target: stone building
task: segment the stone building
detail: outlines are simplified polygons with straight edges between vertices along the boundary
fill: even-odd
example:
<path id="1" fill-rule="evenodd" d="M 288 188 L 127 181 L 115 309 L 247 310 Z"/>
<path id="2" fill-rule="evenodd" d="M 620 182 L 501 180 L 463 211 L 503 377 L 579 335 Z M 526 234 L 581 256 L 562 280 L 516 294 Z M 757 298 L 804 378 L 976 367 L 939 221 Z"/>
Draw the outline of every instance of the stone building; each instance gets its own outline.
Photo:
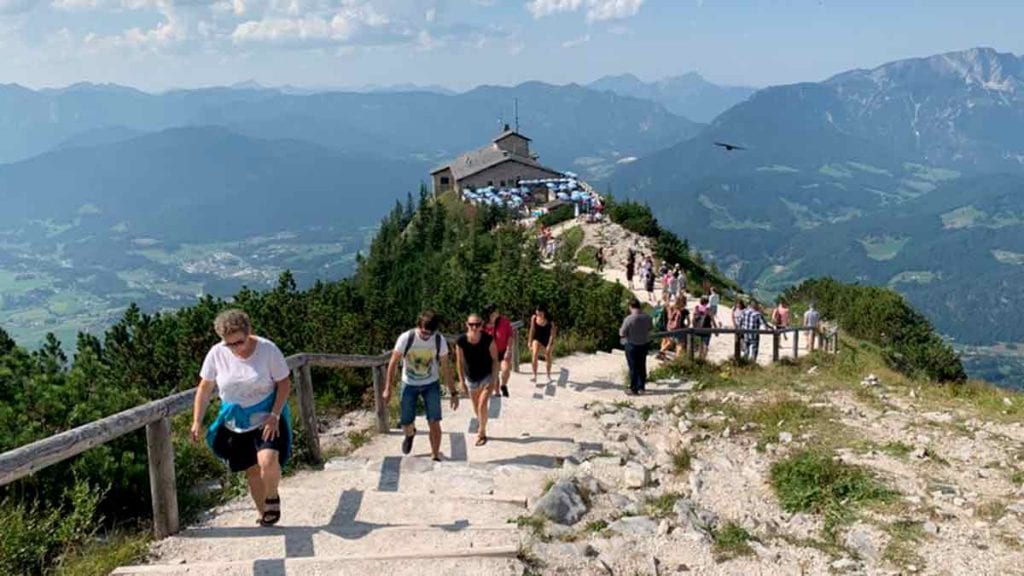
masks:
<path id="1" fill-rule="evenodd" d="M 520 180 L 531 180 L 551 178 L 562 178 L 563 174 L 555 170 L 542 166 L 537 160 L 536 154 L 532 154 L 529 147 L 530 139 L 511 129 L 506 125 L 504 131 L 488 145 L 475 151 L 463 154 L 451 162 L 432 171 L 433 189 L 435 193 L 468 188 L 476 189 L 489 186 L 502 187 L 515 187 Z"/>

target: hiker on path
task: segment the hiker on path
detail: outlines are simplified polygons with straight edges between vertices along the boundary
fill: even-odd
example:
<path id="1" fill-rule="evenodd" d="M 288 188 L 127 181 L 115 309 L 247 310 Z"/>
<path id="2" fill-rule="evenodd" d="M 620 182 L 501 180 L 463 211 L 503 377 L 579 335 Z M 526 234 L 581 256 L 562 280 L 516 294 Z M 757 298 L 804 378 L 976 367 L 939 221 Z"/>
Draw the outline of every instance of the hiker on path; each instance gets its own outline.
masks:
<path id="1" fill-rule="evenodd" d="M 754 302 L 745 308 L 741 320 L 742 328 L 750 331 L 760 330 L 766 323 L 758 303 Z M 752 332 L 744 335 L 744 357 L 751 361 L 756 362 L 758 358 L 760 334 L 759 332 Z"/>
<path id="2" fill-rule="evenodd" d="M 803 327 L 808 329 L 807 350 L 812 351 L 815 349 L 817 339 L 820 327 L 820 315 L 815 308 L 814 303 L 810 303 L 809 307 L 803 317 Z"/>
<path id="3" fill-rule="evenodd" d="M 711 330 L 719 327 L 716 316 L 711 311 L 708 296 L 702 296 L 699 301 L 698 305 L 694 307 L 693 316 L 693 328 L 703 330 Z M 698 335 L 699 349 L 699 356 L 701 360 L 705 360 L 708 353 L 711 337 L 711 333 Z"/>
<path id="4" fill-rule="evenodd" d="M 673 303 L 669 309 L 668 319 L 666 327 L 668 331 L 680 330 L 686 328 L 689 324 L 689 311 L 686 307 L 686 299 L 685 295 L 680 295 Z M 685 350 L 685 345 L 686 341 L 684 337 L 678 335 L 670 338 L 670 340 L 674 346 L 677 358 L 681 356 Z"/>
<path id="5" fill-rule="evenodd" d="M 651 303 L 655 301 L 654 291 L 655 281 L 655 276 L 653 268 L 649 260 L 644 267 L 644 280 L 645 288 L 648 294 L 648 299 Z"/>
<path id="6" fill-rule="evenodd" d="M 495 304 L 489 304 L 484 307 L 484 317 L 488 320 L 483 330 L 494 339 L 497 349 L 497 356 L 500 362 L 500 392 L 505 398 L 509 396 L 508 384 L 511 372 L 513 353 L 512 346 L 517 345 L 513 338 L 514 330 L 509 319 L 499 313 Z"/>
<path id="7" fill-rule="evenodd" d="M 671 305 L 671 301 L 667 292 L 663 292 L 662 297 L 662 302 L 655 306 L 651 314 L 653 325 L 653 330 L 657 332 L 662 332 L 668 330 L 668 321 Z M 662 337 L 660 344 L 659 349 L 656 355 L 657 360 L 667 360 L 666 352 L 672 347 L 672 340 L 668 337 Z"/>
<path id="8" fill-rule="evenodd" d="M 620 328 L 619 335 L 624 345 L 626 358 L 629 371 L 629 379 L 630 387 L 626 394 L 635 395 L 643 394 L 646 387 L 646 361 L 650 337 L 653 327 L 653 319 L 644 312 L 638 299 L 634 298 L 629 303 L 630 313 L 624 320 Z"/>
<path id="9" fill-rule="evenodd" d="M 775 325 L 778 329 L 784 329 L 789 328 L 791 317 L 791 312 L 785 301 L 780 299 L 772 313 L 771 319 L 771 323 Z M 788 336 L 784 333 L 782 334 L 783 339 L 788 342 Z"/>
<path id="10" fill-rule="evenodd" d="M 249 317 L 242 310 L 230 309 L 219 314 L 214 321 L 214 330 L 222 340 L 209 350 L 200 369 L 200 380 L 194 401 L 191 440 L 197 443 L 202 435 L 215 455 L 226 462 L 231 472 L 245 472 L 249 490 L 258 512 L 258 524 L 269 527 L 279 522 L 281 511 L 278 488 L 282 470 L 291 455 L 292 440 L 290 412 L 287 402 L 291 387 L 287 363 L 279 348 L 269 340 L 253 334 Z M 217 418 L 204 435 L 201 424 L 215 388 L 222 403 Z"/>
<path id="11" fill-rule="evenodd" d="M 497 347 L 494 339 L 483 330 L 484 323 L 480 315 L 471 314 L 466 321 L 467 332 L 461 335 L 456 342 L 456 364 L 458 376 L 463 392 L 469 396 L 479 424 L 476 446 L 483 446 L 487 441 L 486 427 L 488 416 L 488 403 L 492 393 L 497 393 L 499 380 L 498 373 L 499 364 Z"/>
<path id="12" fill-rule="evenodd" d="M 717 323 L 718 315 L 718 309 L 720 302 L 720 296 L 718 293 L 716 288 L 713 285 L 710 290 L 710 294 L 708 300 L 708 304 L 710 313 Z"/>
<path id="13" fill-rule="evenodd" d="M 736 329 L 741 329 L 743 322 L 742 318 L 746 307 L 742 299 L 737 295 L 732 307 L 731 312 L 733 323 L 733 327 Z"/>
<path id="14" fill-rule="evenodd" d="M 671 274 L 669 280 L 669 287 L 668 285 L 669 296 L 672 302 L 675 302 L 681 294 L 680 285 L 681 285 L 680 278 L 680 271 L 677 267 Z"/>
<path id="15" fill-rule="evenodd" d="M 602 246 L 598 248 L 596 255 L 597 267 L 597 272 L 599 273 L 603 272 L 605 264 L 605 256 L 604 247 Z"/>
<path id="16" fill-rule="evenodd" d="M 633 278 L 634 280 L 636 262 L 635 261 L 635 257 L 632 256 L 633 253 L 631 249 L 630 256 L 627 260 L 626 265 L 626 273 L 627 283 L 630 290 L 634 290 L 634 285 Z"/>
<path id="17" fill-rule="evenodd" d="M 449 351 L 446 339 L 440 334 L 438 318 L 431 312 L 422 312 L 419 317 L 416 328 L 403 332 L 396 341 L 388 366 L 382 398 L 385 404 L 389 403 L 398 363 L 402 362 L 402 370 L 400 394 L 400 424 L 403 429 L 402 453 L 408 455 L 411 451 L 416 432 L 414 424 L 418 397 L 423 397 L 429 431 L 429 438 L 433 461 L 440 461 L 440 447 L 442 434 L 441 379 L 443 379 L 450 393 L 450 403 L 453 410 L 458 409 L 459 395 L 454 384 L 448 359 Z"/>
<path id="18" fill-rule="evenodd" d="M 554 323 L 550 318 L 544 305 L 537 307 L 531 317 L 528 338 L 532 355 L 532 364 L 533 376 L 530 382 L 536 382 L 539 356 L 543 350 L 546 363 L 547 376 L 550 382 L 554 346 L 557 329 Z"/>

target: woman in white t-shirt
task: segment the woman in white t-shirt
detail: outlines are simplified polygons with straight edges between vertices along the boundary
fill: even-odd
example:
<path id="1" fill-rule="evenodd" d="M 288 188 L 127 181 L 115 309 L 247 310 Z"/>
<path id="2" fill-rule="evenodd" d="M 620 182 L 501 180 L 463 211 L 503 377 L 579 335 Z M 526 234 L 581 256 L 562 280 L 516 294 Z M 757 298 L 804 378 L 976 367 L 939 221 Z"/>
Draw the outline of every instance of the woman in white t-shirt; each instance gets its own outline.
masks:
<path id="1" fill-rule="evenodd" d="M 280 499 L 278 491 L 282 468 L 291 454 L 291 421 L 287 401 L 290 391 L 289 369 L 282 353 L 272 341 L 252 334 L 250 318 L 240 310 L 232 309 L 220 313 L 214 321 L 214 329 L 222 341 L 211 348 L 204 361 L 200 373 L 201 378 L 195 398 L 191 434 L 193 442 L 197 442 L 202 435 L 202 422 L 213 392 L 217 390 L 222 403 L 216 419 L 204 436 L 215 455 L 227 462 L 232 472 L 246 472 L 250 492 L 259 513 L 258 524 L 265 526 L 274 525 L 280 518 Z"/>

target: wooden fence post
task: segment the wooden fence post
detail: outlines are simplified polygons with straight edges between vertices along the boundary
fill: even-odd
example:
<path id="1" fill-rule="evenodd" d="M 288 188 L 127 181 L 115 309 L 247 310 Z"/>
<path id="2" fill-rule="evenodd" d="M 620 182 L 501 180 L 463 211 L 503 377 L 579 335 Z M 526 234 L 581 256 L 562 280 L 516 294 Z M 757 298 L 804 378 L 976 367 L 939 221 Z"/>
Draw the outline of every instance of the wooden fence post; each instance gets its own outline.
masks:
<path id="1" fill-rule="evenodd" d="M 779 362 L 780 356 L 780 334 L 778 330 L 773 331 L 772 354 L 772 359 L 773 363 Z"/>
<path id="2" fill-rule="evenodd" d="M 315 404 L 310 365 L 305 361 L 298 370 L 300 374 L 298 388 L 299 409 L 302 422 L 306 432 L 305 437 L 307 447 L 314 463 L 321 463 L 322 455 L 319 440 L 318 426 L 315 411 Z"/>
<path id="3" fill-rule="evenodd" d="M 686 332 L 686 345 L 688 357 L 691 363 L 695 360 L 695 356 L 696 340 L 692 332 Z"/>
<path id="4" fill-rule="evenodd" d="M 514 329 L 511 347 L 512 345 L 512 370 L 516 373 L 520 373 L 520 360 L 521 356 L 519 336 L 519 329 Z"/>
<path id="5" fill-rule="evenodd" d="M 734 358 L 737 365 L 741 360 L 741 355 L 742 351 L 741 342 L 742 335 L 738 332 L 733 336 L 735 336 L 734 347 Z"/>
<path id="6" fill-rule="evenodd" d="M 793 348 L 793 356 L 794 360 L 798 359 L 799 341 L 800 330 L 798 329 L 793 332 L 794 337 Z"/>
<path id="7" fill-rule="evenodd" d="M 154 538 L 161 539 L 178 532 L 179 526 L 178 505 L 177 501 L 173 444 L 171 434 L 171 423 L 168 417 L 147 424 L 146 429 L 149 475 L 153 513 Z"/>
<path id="8" fill-rule="evenodd" d="M 379 433 L 387 433 L 389 430 L 389 407 L 383 400 L 382 395 L 386 377 L 386 370 L 384 365 L 378 365 L 373 368 L 373 384 L 375 408 L 377 419 L 377 428 Z"/>

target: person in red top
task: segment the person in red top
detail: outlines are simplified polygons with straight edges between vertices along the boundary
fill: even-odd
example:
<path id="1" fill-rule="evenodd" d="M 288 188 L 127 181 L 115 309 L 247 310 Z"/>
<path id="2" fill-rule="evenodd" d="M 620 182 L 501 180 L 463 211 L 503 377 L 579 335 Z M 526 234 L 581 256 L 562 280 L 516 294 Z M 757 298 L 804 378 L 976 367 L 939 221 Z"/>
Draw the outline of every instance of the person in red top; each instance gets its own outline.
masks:
<path id="1" fill-rule="evenodd" d="M 509 397 L 508 384 L 511 372 L 512 353 L 510 345 L 513 341 L 514 331 L 510 320 L 499 313 L 495 304 L 489 304 L 483 308 L 483 314 L 487 321 L 484 329 L 486 333 L 494 338 L 500 363 L 500 391 L 503 396 Z"/>

